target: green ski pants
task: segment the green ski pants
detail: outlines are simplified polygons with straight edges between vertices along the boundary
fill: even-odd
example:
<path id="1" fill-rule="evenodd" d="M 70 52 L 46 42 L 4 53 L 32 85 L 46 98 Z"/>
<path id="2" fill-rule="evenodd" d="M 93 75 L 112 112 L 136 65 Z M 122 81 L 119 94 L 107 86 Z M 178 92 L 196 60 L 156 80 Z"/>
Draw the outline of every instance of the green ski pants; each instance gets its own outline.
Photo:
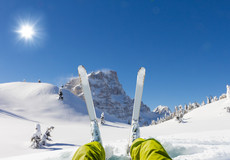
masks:
<path id="1" fill-rule="evenodd" d="M 157 140 L 153 139 L 148 139 L 146 140 L 141 138 L 137 138 L 133 143 L 130 149 L 130 152 L 132 160 L 171 160 L 171 159 L 163 147 Z M 105 151 L 102 145 L 98 142 L 94 141 L 84 145 L 78 148 L 73 157 L 72 160 L 105 160 Z"/>

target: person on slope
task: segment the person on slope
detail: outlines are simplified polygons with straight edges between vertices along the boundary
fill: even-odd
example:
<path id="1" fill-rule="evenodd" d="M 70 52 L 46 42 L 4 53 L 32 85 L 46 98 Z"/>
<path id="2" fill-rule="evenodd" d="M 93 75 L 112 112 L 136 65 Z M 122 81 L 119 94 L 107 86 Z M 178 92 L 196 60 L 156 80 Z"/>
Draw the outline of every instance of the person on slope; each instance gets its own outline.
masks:
<path id="1" fill-rule="evenodd" d="M 61 88 L 59 91 L 59 100 L 63 100 L 63 93 Z"/>
<path id="2" fill-rule="evenodd" d="M 41 129 L 40 124 L 37 124 L 36 127 L 36 131 L 31 138 L 32 145 L 31 146 L 35 148 L 40 148 L 41 147 L 40 143 L 41 139 L 41 134 L 42 136 L 41 131 Z"/>
<path id="3" fill-rule="evenodd" d="M 100 117 L 101 121 L 101 124 L 105 124 L 105 120 L 103 119 L 105 119 L 104 114 L 104 112 L 101 113 L 101 119 Z"/>
<path id="4" fill-rule="evenodd" d="M 130 153 L 132 160 L 172 160 L 166 151 L 163 147 L 160 142 L 159 142 L 153 138 L 147 139 L 146 140 L 138 137 L 140 135 L 134 132 L 138 132 L 139 128 L 139 126 L 137 126 L 137 127 L 134 131 L 133 137 L 135 137 L 130 148 Z M 105 151 L 101 143 L 97 141 L 93 141 L 80 147 L 78 149 L 75 153 L 72 159 L 73 160 L 105 160 Z"/>

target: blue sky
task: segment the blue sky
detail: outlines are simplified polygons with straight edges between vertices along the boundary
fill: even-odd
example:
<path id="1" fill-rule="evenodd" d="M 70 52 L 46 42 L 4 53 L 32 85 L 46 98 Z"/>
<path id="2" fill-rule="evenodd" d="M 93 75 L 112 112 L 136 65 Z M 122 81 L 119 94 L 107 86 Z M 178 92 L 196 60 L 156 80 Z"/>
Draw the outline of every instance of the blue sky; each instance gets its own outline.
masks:
<path id="1" fill-rule="evenodd" d="M 210 0 L 206 1 L 196 0 L 187 1 L 183 0 L 89 0 L 60 1 L 52 0 L 47 1 L 35 0 L 0 0 L 0 83 L 19 81 L 25 80 L 35 82 L 39 79 L 44 82 L 60 85 L 65 82 L 68 77 L 77 76 L 77 66 L 81 64 L 85 66 L 88 72 L 103 69 L 111 69 L 118 72 L 119 79 L 128 95 L 134 97 L 136 78 L 136 73 L 141 66 L 146 67 L 146 77 L 143 95 L 143 100 L 151 109 L 161 104 L 172 108 L 176 105 L 205 100 L 207 95 L 218 96 L 226 91 L 226 84 L 230 84 L 230 76 L 229 72 L 230 64 L 230 0 Z M 15 31 L 19 26 L 18 22 L 29 20 L 36 23 L 35 27 L 39 32 L 39 36 L 29 43 L 18 39 L 18 35 Z"/>

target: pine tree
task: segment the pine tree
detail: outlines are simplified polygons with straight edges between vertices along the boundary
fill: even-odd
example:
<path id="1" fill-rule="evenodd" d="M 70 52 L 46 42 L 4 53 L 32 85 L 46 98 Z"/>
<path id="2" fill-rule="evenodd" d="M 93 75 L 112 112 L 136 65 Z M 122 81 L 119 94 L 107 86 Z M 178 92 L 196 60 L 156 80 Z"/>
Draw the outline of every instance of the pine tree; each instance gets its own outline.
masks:
<path id="1" fill-rule="evenodd" d="M 226 94 L 226 98 L 230 99 L 230 86 L 228 84 L 226 87 L 227 89 Z"/>
<path id="2" fill-rule="evenodd" d="M 201 106 L 204 106 L 205 104 L 204 100 L 201 104 Z"/>
<path id="3" fill-rule="evenodd" d="M 194 108 L 196 108 L 200 107 L 200 104 L 196 102 L 194 104 Z"/>
<path id="4" fill-rule="evenodd" d="M 218 100 L 217 96 L 214 96 L 214 101 L 218 101 Z"/>
<path id="5" fill-rule="evenodd" d="M 178 108 L 179 107 L 175 106 L 175 115 L 177 118 L 178 114 Z"/>
<path id="6" fill-rule="evenodd" d="M 155 120 L 152 120 L 151 125 L 156 125 L 156 124 Z"/>
<path id="7" fill-rule="evenodd" d="M 209 97 L 207 97 L 207 104 L 211 104 L 209 103 L 211 102 Z"/>
<path id="8" fill-rule="evenodd" d="M 189 111 L 192 110 L 192 106 L 191 102 L 189 102 L 188 109 Z"/>
<path id="9" fill-rule="evenodd" d="M 185 113 L 188 113 L 188 106 L 189 105 L 185 104 L 184 109 Z"/>
<path id="10" fill-rule="evenodd" d="M 227 97 L 226 94 L 223 93 L 219 98 L 220 100 L 226 98 Z"/>

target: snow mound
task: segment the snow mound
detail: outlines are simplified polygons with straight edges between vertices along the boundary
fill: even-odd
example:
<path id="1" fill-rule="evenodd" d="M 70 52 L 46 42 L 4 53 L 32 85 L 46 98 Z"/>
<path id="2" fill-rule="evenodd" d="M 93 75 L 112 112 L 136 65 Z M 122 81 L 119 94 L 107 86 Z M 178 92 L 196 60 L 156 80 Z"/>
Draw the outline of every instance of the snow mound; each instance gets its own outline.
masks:
<path id="1" fill-rule="evenodd" d="M 24 119 L 29 119 L 35 121 L 39 121 L 43 118 L 49 118 L 71 120 L 75 120 L 87 115 L 87 110 L 84 101 L 77 97 L 67 90 L 63 90 L 64 101 L 58 100 L 58 96 L 59 88 L 53 85 L 45 83 L 39 83 L 17 82 L 12 83 L 8 83 L 0 84 L 0 113 L 13 117 Z"/>

